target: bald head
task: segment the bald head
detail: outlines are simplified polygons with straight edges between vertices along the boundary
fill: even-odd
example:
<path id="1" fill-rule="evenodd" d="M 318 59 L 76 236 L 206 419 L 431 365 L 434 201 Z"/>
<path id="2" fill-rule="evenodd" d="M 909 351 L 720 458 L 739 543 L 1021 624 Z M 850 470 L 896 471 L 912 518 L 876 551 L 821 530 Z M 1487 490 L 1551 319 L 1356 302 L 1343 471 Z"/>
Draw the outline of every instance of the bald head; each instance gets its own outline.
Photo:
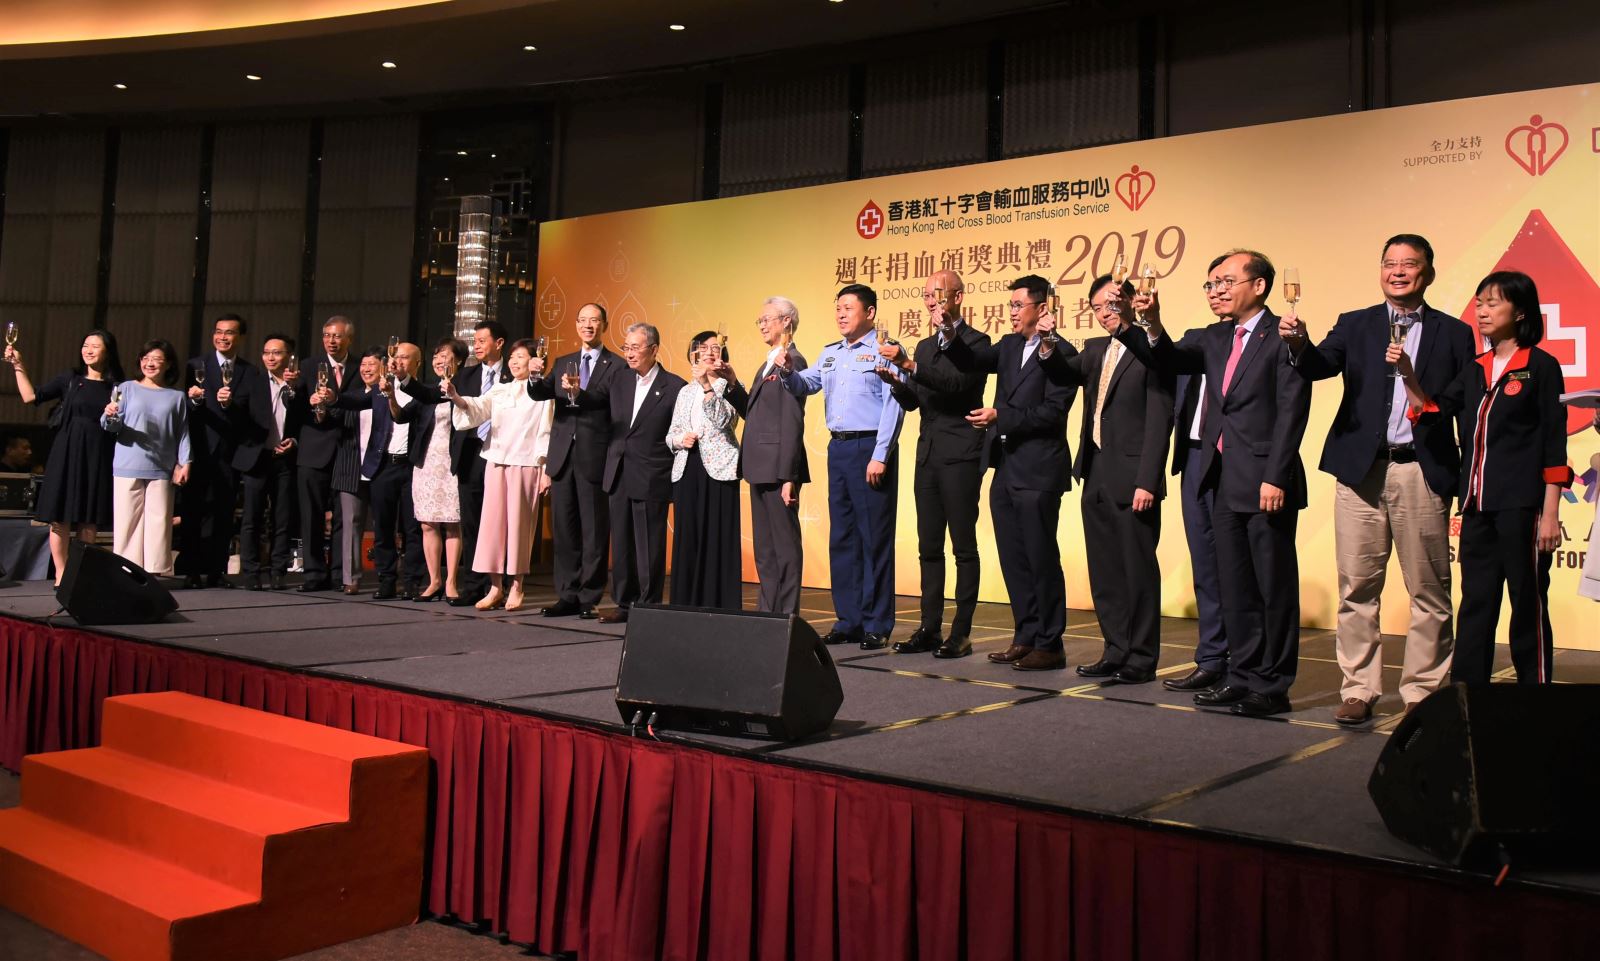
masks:
<path id="1" fill-rule="evenodd" d="M 395 354 L 395 361 L 404 377 L 409 379 L 417 377 L 419 373 L 422 355 L 419 347 L 412 343 L 406 342 L 398 345 Z"/>
<path id="2" fill-rule="evenodd" d="M 964 295 L 964 283 L 958 274 L 949 270 L 940 270 L 930 275 L 925 285 L 923 299 L 931 321 L 936 324 L 942 324 L 942 317 L 960 318 L 961 313 L 961 305 Z"/>

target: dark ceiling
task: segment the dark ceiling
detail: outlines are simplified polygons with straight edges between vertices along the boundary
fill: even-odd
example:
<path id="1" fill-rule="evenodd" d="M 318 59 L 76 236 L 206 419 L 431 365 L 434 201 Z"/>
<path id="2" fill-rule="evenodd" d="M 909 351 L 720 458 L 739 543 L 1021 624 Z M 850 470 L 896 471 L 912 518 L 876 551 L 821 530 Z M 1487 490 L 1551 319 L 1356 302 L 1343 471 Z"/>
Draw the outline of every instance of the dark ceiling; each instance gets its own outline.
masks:
<path id="1" fill-rule="evenodd" d="M 455 0 L 446 3 L 385 13 L 229 31 L 79 43 L 0 46 L 0 115 L 11 117 L 155 114 L 338 106 L 353 109 L 470 91 L 507 90 L 740 59 L 781 50 L 817 49 L 948 28 L 1040 8 L 1093 7 L 1099 4 L 1033 0 L 525 0 Z"/>

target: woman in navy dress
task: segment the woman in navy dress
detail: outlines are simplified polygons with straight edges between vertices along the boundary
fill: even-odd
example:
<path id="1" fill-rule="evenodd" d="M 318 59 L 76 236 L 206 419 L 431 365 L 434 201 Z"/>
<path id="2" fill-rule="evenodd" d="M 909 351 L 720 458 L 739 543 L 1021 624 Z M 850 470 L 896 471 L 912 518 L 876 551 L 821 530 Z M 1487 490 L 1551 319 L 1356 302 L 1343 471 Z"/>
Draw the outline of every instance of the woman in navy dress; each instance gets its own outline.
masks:
<path id="1" fill-rule="evenodd" d="M 53 418 L 54 434 L 36 507 L 36 519 L 50 524 L 50 547 L 58 586 L 66 566 L 68 541 L 74 534 L 86 543 L 93 543 L 100 529 L 112 525 L 112 464 L 114 438 L 100 427 L 100 417 L 111 398 L 112 386 L 124 380 L 114 336 L 98 328 L 87 333 L 81 345 L 79 362 L 36 389 L 25 369 L 23 358 L 14 346 L 5 348 L 5 360 L 13 366 L 19 393 L 24 403 L 36 404 L 58 400 L 62 416 Z"/>

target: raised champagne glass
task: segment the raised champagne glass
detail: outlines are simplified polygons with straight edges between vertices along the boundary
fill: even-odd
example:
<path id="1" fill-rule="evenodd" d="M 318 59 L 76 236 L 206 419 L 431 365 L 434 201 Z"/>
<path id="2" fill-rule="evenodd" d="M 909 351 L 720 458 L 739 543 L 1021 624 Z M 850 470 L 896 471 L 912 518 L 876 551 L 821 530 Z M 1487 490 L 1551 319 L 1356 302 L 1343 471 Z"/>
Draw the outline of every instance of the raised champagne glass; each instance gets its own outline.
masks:
<path id="1" fill-rule="evenodd" d="M 1136 289 L 1139 294 L 1146 296 L 1153 295 L 1156 291 L 1156 272 L 1153 265 L 1146 264 L 1140 272 Z M 1150 325 L 1149 321 L 1144 316 L 1143 311 L 1136 312 L 1134 321 L 1137 326 L 1148 329 Z"/>
<path id="2" fill-rule="evenodd" d="M 1389 331 L 1391 344 L 1404 344 L 1407 338 L 1409 326 L 1392 317 Z M 1401 376 L 1398 363 L 1390 364 L 1390 375 L 1397 378 Z"/>
<path id="3" fill-rule="evenodd" d="M 727 351 L 727 344 L 728 336 L 725 322 L 719 321 L 717 327 L 717 344 L 719 352 L 715 359 L 719 362 L 726 362 L 728 356 Z"/>
<path id="4" fill-rule="evenodd" d="M 1294 313 L 1294 309 L 1301 298 L 1302 291 L 1299 268 L 1286 268 L 1283 275 L 1283 292 L 1285 300 L 1291 305 L 1291 313 Z"/>
<path id="5" fill-rule="evenodd" d="M 329 386 L 331 378 L 331 368 L 327 362 L 323 361 L 318 363 L 317 374 L 317 384 L 319 392 Z M 325 404 L 321 408 L 326 410 Z"/>
<path id="6" fill-rule="evenodd" d="M 231 384 L 233 377 L 233 365 L 231 361 L 227 361 L 220 365 L 220 372 L 222 387 L 226 389 L 231 389 Z"/>
<path id="7" fill-rule="evenodd" d="M 296 353 L 291 352 L 287 359 L 284 370 L 285 374 L 297 373 L 299 369 L 299 364 Z M 282 396 L 285 401 L 291 401 L 296 397 L 296 393 L 292 385 L 286 384 L 282 393 Z"/>
<path id="8" fill-rule="evenodd" d="M 391 384 L 395 381 L 394 366 L 400 342 L 400 338 L 396 335 L 390 335 L 387 342 L 386 349 L 388 363 L 384 372 L 384 376 Z"/>
<path id="9" fill-rule="evenodd" d="M 1053 325 L 1058 326 L 1061 322 L 1060 297 L 1058 287 L 1054 284 L 1050 284 L 1047 298 L 1047 302 Z M 1040 339 L 1053 350 L 1060 340 L 1054 326 L 1048 331 Z"/>
<path id="10" fill-rule="evenodd" d="M 7 321 L 5 329 L 5 343 L 7 347 L 12 347 L 17 343 L 19 336 L 19 330 L 17 324 L 13 321 Z"/>
<path id="11" fill-rule="evenodd" d="M 563 380 L 569 379 L 574 384 L 578 384 L 580 378 L 578 365 L 576 361 L 571 361 L 566 367 Z M 577 395 L 580 388 L 567 388 L 567 407 L 578 407 Z"/>
<path id="12" fill-rule="evenodd" d="M 204 391 L 206 376 L 204 360 L 198 366 L 193 369 L 193 378 L 195 386 L 199 387 Z M 199 405 L 204 403 L 204 396 L 193 402 Z"/>

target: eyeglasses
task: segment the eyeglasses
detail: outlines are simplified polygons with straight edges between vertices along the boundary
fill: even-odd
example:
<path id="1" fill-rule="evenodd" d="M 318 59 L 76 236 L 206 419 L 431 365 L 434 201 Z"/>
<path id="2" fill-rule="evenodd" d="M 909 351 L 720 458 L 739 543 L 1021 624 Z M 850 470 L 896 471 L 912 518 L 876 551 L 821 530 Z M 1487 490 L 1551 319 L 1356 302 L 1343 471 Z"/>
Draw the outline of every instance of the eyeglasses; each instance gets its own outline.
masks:
<path id="1" fill-rule="evenodd" d="M 1021 302 L 1011 301 L 1008 305 L 1010 312 L 1018 312 L 1030 306 L 1039 306 L 1044 301 L 1027 301 Z"/>
<path id="2" fill-rule="evenodd" d="M 1409 270 L 1418 270 L 1424 267 L 1424 263 L 1418 260 L 1410 259 L 1406 260 L 1398 261 L 1385 260 L 1381 262 L 1381 268 L 1386 271 L 1402 268 Z"/>
<path id="3" fill-rule="evenodd" d="M 1221 294 L 1225 293 L 1237 284 L 1251 282 L 1258 278 L 1246 278 L 1238 279 L 1230 277 L 1225 277 L 1218 281 L 1208 281 L 1201 286 L 1208 295 L 1212 293 Z"/>

